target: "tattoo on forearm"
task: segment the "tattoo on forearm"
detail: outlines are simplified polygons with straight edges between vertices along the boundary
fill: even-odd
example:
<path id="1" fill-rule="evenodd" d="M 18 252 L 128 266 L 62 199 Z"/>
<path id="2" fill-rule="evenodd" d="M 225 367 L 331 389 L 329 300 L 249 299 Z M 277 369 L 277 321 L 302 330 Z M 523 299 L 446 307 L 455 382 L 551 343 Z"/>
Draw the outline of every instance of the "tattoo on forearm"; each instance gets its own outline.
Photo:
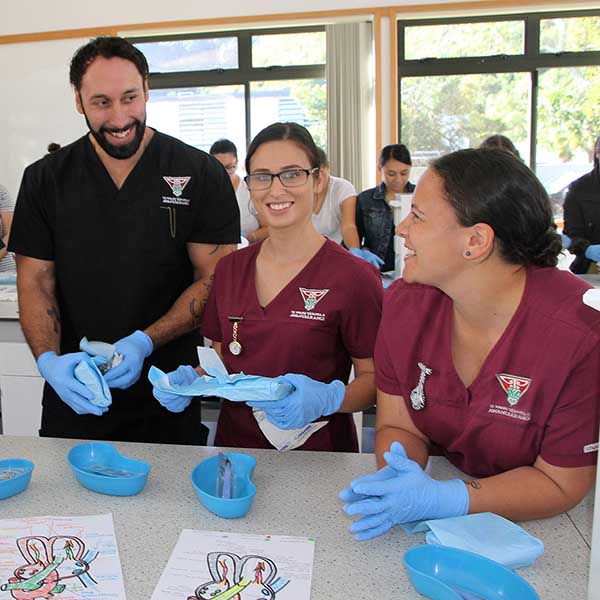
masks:
<path id="1" fill-rule="evenodd" d="M 200 300 L 193 298 L 190 304 L 190 315 L 191 313 L 193 327 L 199 327 L 201 320 L 202 314 L 206 303 L 206 299 Z"/>
<path id="2" fill-rule="evenodd" d="M 199 327 L 204 309 L 211 289 L 214 277 L 214 273 L 208 279 L 201 282 L 203 294 L 201 298 L 193 298 L 190 303 L 189 309 L 192 320 L 193 327 Z"/>
<path id="3" fill-rule="evenodd" d="M 49 316 L 51 320 L 53 325 L 53 329 L 56 334 L 60 333 L 60 314 L 55 306 L 51 306 L 47 311 L 47 315 Z"/>
<path id="4" fill-rule="evenodd" d="M 221 246 L 217 244 L 213 250 L 209 252 L 209 255 L 213 255 L 217 253 Z"/>
<path id="5" fill-rule="evenodd" d="M 464 483 L 468 486 L 470 486 L 475 489 L 481 489 L 481 485 L 478 481 L 472 480 L 465 480 Z"/>

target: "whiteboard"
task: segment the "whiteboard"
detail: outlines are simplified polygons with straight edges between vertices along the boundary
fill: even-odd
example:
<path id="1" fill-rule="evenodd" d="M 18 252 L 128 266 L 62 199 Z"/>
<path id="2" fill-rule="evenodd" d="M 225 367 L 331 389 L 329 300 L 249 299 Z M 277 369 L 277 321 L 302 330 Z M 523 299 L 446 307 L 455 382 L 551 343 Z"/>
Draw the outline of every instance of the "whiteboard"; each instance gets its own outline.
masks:
<path id="1" fill-rule="evenodd" d="M 17 194 L 24 168 L 47 153 L 47 143 L 56 142 L 65 145 L 81 136 L 87 129 L 84 118 L 76 112 L 74 98 L 68 79 L 69 64 L 74 51 L 87 42 L 87 38 L 66 40 L 0 45 L 0 62 L 3 66 L 4 79 L 0 96 L 0 130 L 3 134 L 0 146 L 0 183 L 6 186 L 14 200 Z"/>

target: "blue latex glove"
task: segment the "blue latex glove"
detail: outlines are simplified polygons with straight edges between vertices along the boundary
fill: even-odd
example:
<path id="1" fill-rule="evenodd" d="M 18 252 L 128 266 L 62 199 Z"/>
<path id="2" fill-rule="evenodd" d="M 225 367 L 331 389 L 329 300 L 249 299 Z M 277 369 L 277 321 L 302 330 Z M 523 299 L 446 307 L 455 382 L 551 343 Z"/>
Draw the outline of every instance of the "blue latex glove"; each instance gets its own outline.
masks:
<path id="1" fill-rule="evenodd" d="M 352 248 L 348 251 L 354 255 L 372 264 L 379 269 L 383 265 L 385 261 L 375 254 L 369 250 L 365 248 Z"/>
<path id="2" fill-rule="evenodd" d="M 144 359 L 152 353 L 153 347 L 152 339 L 142 331 L 138 330 L 132 334 L 120 340 L 115 343 L 115 351 L 123 356 L 123 361 L 117 366 L 109 370 L 105 375 L 105 380 L 109 387 L 114 388 L 127 389 L 139 379 L 143 365 Z"/>
<path id="3" fill-rule="evenodd" d="M 563 249 L 568 249 L 572 243 L 572 239 L 564 233 L 560 233 L 561 237 L 562 245 Z"/>
<path id="4" fill-rule="evenodd" d="M 350 487 L 343 490 L 339 493 L 339 498 L 347 503 L 355 502 L 359 500 L 364 500 L 370 497 L 370 496 L 363 494 L 358 494 L 353 490 L 352 485 L 355 482 L 359 482 L 363 483 L 368 482 L 384 481 L 392 478 L 396 476 L 397 472 L 388 465 L 371 474 L 363 476 L 353 481 Z"/>
<path id="5" fill-rule="evenodd" d="M 585 251 L 585 257 L 590 260 L 596 262 L 600 262 L 600 244 L 594 244 L 587 247 Z"/>
<path id="6" fill-rule="evenodd" d="M 176 394 L 162 391 L 154 387 L 153 392 L 154 397 L 160 402 L 160 404 L 172 412 L 178 413 L 183 411 L 188 407 L 192 400 L 193 396 L 183 396 Z M 171 385 L 191 385 L 199 376 L 193 367 L 189 365 L 183 365 L 168 374 L 168 380 Z"/>
<path id="7" fill-rule="evenodd" d="M 39 356 L 37 360 L 38 369 L 43 377 L 51 386 L 62 400 L 78 414 L 92 414 L 100 416 L 108 409 L 96 406 L 90 402 L 94 397 L 93 392 L 75 378 L 74 371 L 76 366 L 83 360 L 87 358 L 87 354 L 80 352 L 66 354 L 59 356 L 53 351 L 48 351 Z"/>
<path id="8" fill-rule="evenodd" d="M 267 417 L 273 424 L 282 429 L 299 429 L 312 422 L 321 416 L 328 416 L 338 411 L 343 401 L 345 393 L 345 385 L 338 379 L 328 384 L 314 380 L 304 375 L 296 374 L 286 374 L 278 379 L 293 386 L 294 390 L 281 400 L 269 401 L 260 401 L 246 402 L 249 406 L 259 408 L 265 411 Z"/>
<path id="9" fill-rule="evenodd" d="M 466 515 L 469 509 L 469 496 L 466 484 L 461 480 L 437 481 L 432 478 L 415 462 L 407 458 L 403 446 L 398 442 L 394 442 L 389 451 L 384 454 L 387 465 L 395 471 L 395 476 L 384 479 L 369 479 L 369 476 L 356 479 L 350 484 L 351 492 L 345 490 L 341 493 L 347 497 L 351 493 L 368 498 L 349 502 L 343 508 L 348 515 L 363 515 L 361 519 L 354 522 L 350 528 L 357 540 L 367 540 L 382 534 L 395 525 L 426 519 L 435 519 Z"/>

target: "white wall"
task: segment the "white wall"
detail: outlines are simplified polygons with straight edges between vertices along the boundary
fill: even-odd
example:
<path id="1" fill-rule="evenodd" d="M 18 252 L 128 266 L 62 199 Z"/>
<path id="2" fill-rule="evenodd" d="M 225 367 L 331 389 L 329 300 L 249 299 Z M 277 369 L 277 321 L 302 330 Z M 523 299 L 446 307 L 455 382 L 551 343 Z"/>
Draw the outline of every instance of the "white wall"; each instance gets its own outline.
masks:
<path id="1" fill-rule="evenodd" d="M 207 2 L 203 0 L 131 0 L 105 0 L 101 2 L 82 2 L 78 0 L 21 0 L 16 3 L 10 3 L 10 9 L 3 9 L 0 21 L 0 35 L 92 27 L 110 26 L 127 24 L 260 15 L 333 10 L 344 10 L 383 6 L 381 0 L 288 0 L 284 3 L 280 0 L 228 0 L 228 2 Z M 392 3 L 396 6 L 450 2 L 454 0 L 400 0 Z"/>
<path id="2" fill-rule="evenodd" d="M 23 169 L 29 164 L 45 154 L 49 142 L 68 143 L 83 134 L 87 129 L 83 120 L 76 111 L 72 92 L 68 80 L 68 66 L 73 52 L 87 40 L 71 39 L 58 41 L 0 45 L 0 60 L 4 77 L 0 99 L 0 129 L 2 136 L 0 147 L 0 183 L 6 186 L 15 200 Z"/>

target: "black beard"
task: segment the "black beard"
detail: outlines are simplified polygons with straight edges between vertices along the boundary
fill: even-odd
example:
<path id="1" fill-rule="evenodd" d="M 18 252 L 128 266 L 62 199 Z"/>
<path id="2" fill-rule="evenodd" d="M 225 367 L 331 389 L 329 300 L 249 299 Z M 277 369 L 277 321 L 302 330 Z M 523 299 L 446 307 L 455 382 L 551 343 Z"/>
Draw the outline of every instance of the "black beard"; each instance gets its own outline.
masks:
<path id="1" fill-rule="evenodd" d="M 128 127 L 117 129 L 110 129 L 104 126 L 97 131 L 92 128 L 87 116 L 84 111 L 85 119 L 90 132 L 103 150 L 111 157 L 121 160 L 130 158 L 138 151 L 145 133 L 146 124 L 145 117 L 143 122 L 135 118 Z M 135 136 L 133 140 L 127 144 L 123 145 L 114 145 L 107 140 L 108 132 L 116 132 L 123 131 L 131 127 L 135 127 Z"/>

